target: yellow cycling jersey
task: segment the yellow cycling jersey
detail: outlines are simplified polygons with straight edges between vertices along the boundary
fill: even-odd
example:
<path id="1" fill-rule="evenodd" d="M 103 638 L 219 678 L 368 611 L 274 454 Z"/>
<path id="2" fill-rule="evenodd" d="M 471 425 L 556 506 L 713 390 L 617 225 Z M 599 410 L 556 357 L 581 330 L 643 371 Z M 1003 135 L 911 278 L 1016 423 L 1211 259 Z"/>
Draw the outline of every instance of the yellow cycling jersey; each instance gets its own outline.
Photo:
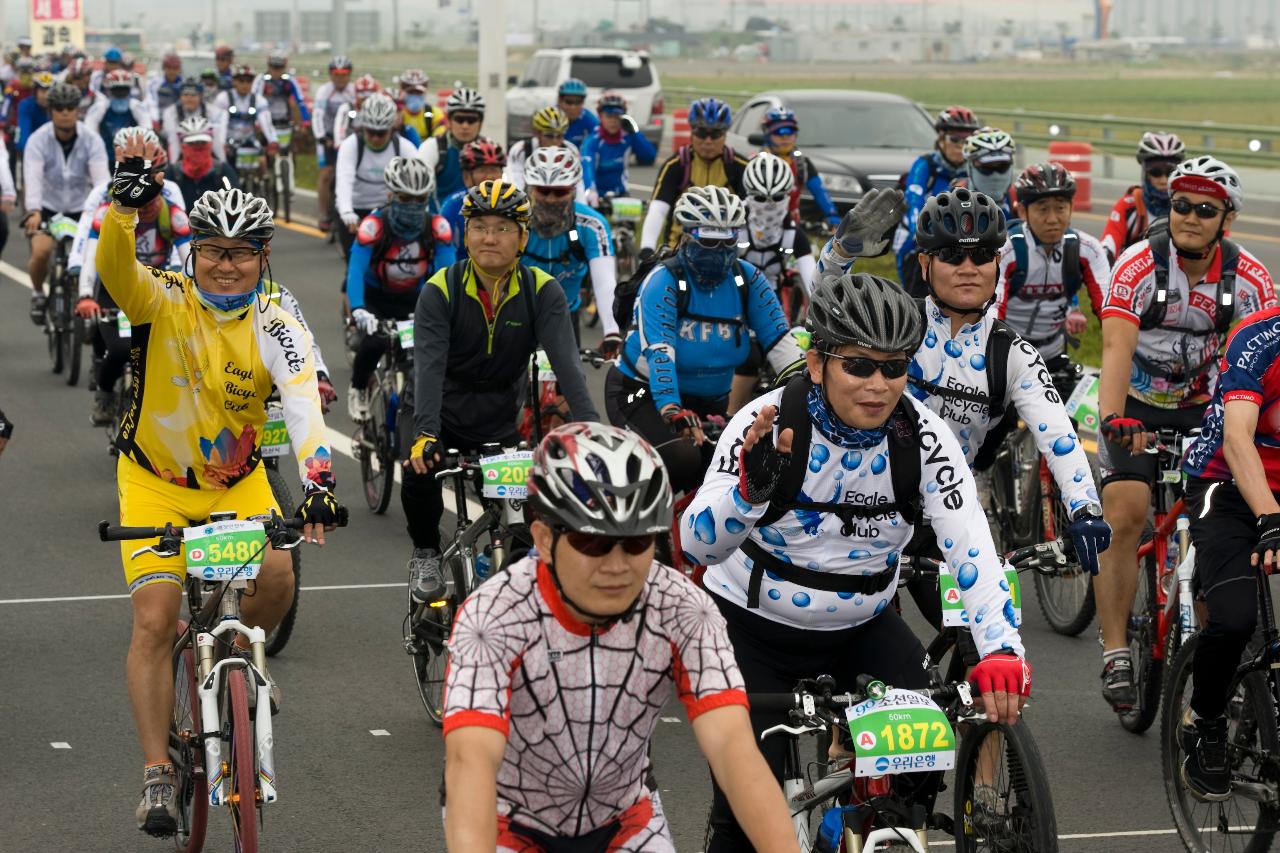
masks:
<path id="1" fill-rule="evenodd" d="M 446 127 L 443 111 L 437 108 L 431 107 L 416 115 L 406 110 L 400 111 L 404 127 L 412 127 L 419 135 L 420 139 L 424 141 L 432 135 L 441 135 Z"/>
<path id="2" fill-rule="evenodd" d="M 107 291 L 132 322 L 130 359 L 133 372 L 127 409 L 116 442 L 121 453 L 166 482 L 193 489 L 227 489 L 252 472 L 260 461 L 260 442 L 266 420 L 265 401 L 274 387 L 279 389 L 285 420 L 303 481 L 332 488 L 333 476 L 317 385 L 310 334 L 276 300 L 260 297 L 241 313 L 211 311 L 197 298 L 194 281 L 186 276 L 149 267 L 135 260 L 134 216 L 121 213 L 112 206 L 103 219 L 97 253 L 98 272 Z"/>

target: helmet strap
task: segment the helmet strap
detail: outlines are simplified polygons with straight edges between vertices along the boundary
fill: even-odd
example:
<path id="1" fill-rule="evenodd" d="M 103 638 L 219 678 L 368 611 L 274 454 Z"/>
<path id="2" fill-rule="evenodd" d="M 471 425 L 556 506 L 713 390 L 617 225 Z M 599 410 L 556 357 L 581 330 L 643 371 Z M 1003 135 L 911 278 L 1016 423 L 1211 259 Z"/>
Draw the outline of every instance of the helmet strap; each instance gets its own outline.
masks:
<path id="1" fill-rule="evenodd" d="M 559 579 L 554 560 L 554 555 L 561 533 L 557 526 L 551 525 L 552 532 L 552 553 L 543 558 L 560 598 L 575 611 L 590 620 L 593 626 L 603 632 L 616 623 L 628 621 L 636 614 L 642 593 L 622 613 L 613 615 L 598 614 L 584 608 L 572 600 L 566 593 Z"/>
<path id="2" fill-rule="evenodd" d="M 1224 212 L 1221 216 L 1216 234 L 1204 250 L 1197 252 L 1186 250 L 1178 246 L 1170 230 L 1170 241 L 1173 245 L 1178 257 L 1189 260 L 1201 261 L 1211 258 L 1214 252 L 1225 236 L 1225 223 L 1226 213 Z"/>

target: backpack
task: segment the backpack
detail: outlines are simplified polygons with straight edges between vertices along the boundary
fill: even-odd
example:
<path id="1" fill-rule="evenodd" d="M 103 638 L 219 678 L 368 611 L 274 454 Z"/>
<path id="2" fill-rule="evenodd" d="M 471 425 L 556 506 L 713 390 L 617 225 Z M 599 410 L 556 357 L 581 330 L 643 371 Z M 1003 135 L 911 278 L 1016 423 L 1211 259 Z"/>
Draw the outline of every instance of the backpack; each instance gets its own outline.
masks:
<path id="1" fill-rule="evenodd" d="M 735 280 L 742 304 L 741 319 L 705 316 L 687 312 L 690 296 L 688 285 L 683 276 L 680 261 L 669 247 L 664 246 L 661 250 L 655 252 L 647 259 L 639 263 L 635 272 L 629 279 L 617 285 L 614 296 L 613 314 L 620 330 L 628 330 L 633 324 L 635 302 L 645 281 L 653 270 L 661 263 L 677 282 L 677 315 L 702 321 L 735 323 L 739 334 L 744 326 L 748 311 L 749 290 L 745 268 L 740 260 L 735 262 Z"/>
<path id="2" fill-rule="evenodd" d="M 1169 244 L 1169 230 L 1167 218 L 1153 220 L 1145 234 L 1155 266 L 1156 290 L 1153 300 L 1143 311 L 1139 319 L 1139 330 L 1150 330 L 1162 326 L 1167 310 L 1169 263 L 1167 248 Z M 1225 237 L 1221 239 L 1221 273 L 1215 300 L 1214 327 L 1208 330 L 1194 330 L 1183 327 L 1170 327 L 1171 329 L 1197 337 L 1205 337 L 1211 334 L 1225 335 L 1229 329 L 1233 319 L 1233 307 L 1236 273 L 1239 257 L 1239 246 Z"/>
<path id="3" fill-rule="evenodd" d="M 1006 278 L 1006 291 L 1009 297 L 1015 296 L 1025 283 L 1029 264 L 1029 253 L 1028 236 L 1021 221 L 1016 221 L 1008 228 L 1008 235 L 1014 251 L 1015 265 Z M 1080 247 L 1078 234 L 1069 227 L 1063 237 L 1061 266 L 1064 290 L 1068 298 L 1073 298 L 1079 290 L 1083 277 L 1080 259 Z M 1021 297 L 1025 299 L 1042 299 L 1050 297 Z"/>

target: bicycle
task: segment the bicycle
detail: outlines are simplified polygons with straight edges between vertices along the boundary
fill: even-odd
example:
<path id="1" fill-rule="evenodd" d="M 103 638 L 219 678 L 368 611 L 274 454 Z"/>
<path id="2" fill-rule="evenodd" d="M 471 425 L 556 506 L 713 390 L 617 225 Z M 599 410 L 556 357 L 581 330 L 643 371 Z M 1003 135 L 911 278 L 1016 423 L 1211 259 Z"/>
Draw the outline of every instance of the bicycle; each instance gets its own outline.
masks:
<path id="1" fill-rule="evenodd" d="M 129 406 L 129 390 L 132 384 L 132 359 L 126 361 L 122 373 L 111 390 L 116 406 L 115 415 L 104 427 L 108 441 L 108 453 L 112 456 L 118 456 L 116 440 Z M 96 321 L 102 326 L 101 333 L 104 337 L 115 334 L 122 338 L 131 338 L 131 325 L 126 315 L 117 308 L 103 308 Z M 98 360 L 94 359 L 93 372 L 97 376 Z"/>
<path id="2" fill-rule="evenodd" d="M 280 470 L 280 459 L 290 454 L 292 449 L 278 392 L 274 392 L 266 401 L 267 417 L 260 446 L 262 461 L 270 487 L 283 515 L 287 517 L 294 515 L 298 507 L 294 500 L 287 478 Z M 266 654 L 270 657 L 277 655 L 287 645 L 295 626 L 300 603 L 301 583 L 301 551 L 293 548 L 290 552 L 294 579 L 293 596 L 289 607 L 275 628 L 266 635 Z"/>
<path id="3" fill-rule="evenodd" d="M 641 199 L 608 193 L 600 198 L 598 210 L 608 221 L 611 229 L 614 253 L 617 259 L 617 276 L 620 281 L 628 279 L 634 274 L 638 261 L 637 227 L 643 220 L 645 212 L 645 202 Z"/>
<path id="4" fill-rule="evenodd" d="M 209 806 L 226 807 L 231 818 L 236 849 L 242 853 L 256 853 L 262 807 L 277 800 L 272 717 L 269 679 L 266 674 L 265 631 L 240 621 L 239 599 L 259 571 L 267 543 L 285 551 L 301 544 L 302 519 L 284 519 L 277 515 L 236 521 L 235 513 L 214 513 L 207 522 L 183 528 L 170 523 L 162 527 L 116 527 L 103 520 L 97 527 L 102 542 L 160 538 L 157 543 L 138 550 L 162 556 L 186 558 L 185 593 L 191 619 L 178 621 L 172 655 L 174 671 L 174 707 L 169 734 L 169 756 L 176 769 L 178 818 L 177 849 L 197 853 L 203 849 Z M 238 636 L 251 644 L 248 656 L 233 647 Z M 339 525 L 346 525 L 345 511 L 340 511 Z"/>
<path id="5" fill-rule="evenodd" d="M 272 177 L 269 183 L 272 198 L 269 204 L 273 210 L 280 214 L 285 222 L 291 222 L 291 208 L 294 186 L 295 164 L 291 145 L 294 133 L 292 124 L 275 127 L 279 151 L 271 160 L 270 169 Z"/>
<path id="6" fill-rule="evenodd" d="M 655 559 L 674 568 L 688 576 L 701 587 L 706 567 L 695 560 L 683 549 L 681 541 L 680 520 L 698 492 L 694 490 L 683 494 L 674 501 L 672 520 L 669 537 L 660 539 Z M 726 418 L 717 416 L 700 419 L 700 427 L 707 441 L 715 446 L 728 423 Z M 692 529 L 694 521 L 691 517 L 688 523 Z M 670 439 L 675 442 L 680 438 Z"/>
<path id="7" fill-rule="evenodd" d="M 240 187 L 244 192 L 265 197 L 267 183 L 263 171 L 263 149 L 255 138 L 247 143 L 231 143 L 232 159 Z"/>
<path id="8" fill-rule="evenodd" d="M 571 414 L 566 408 L 564 399 L 559 393 L 555 375 L 545 351 L 539 347 L 531 358 L 525 397 L 517 421 L 517 429 L 523 440 L 536 445 L 547 432 L 571 419 Z M 580 348 L 579 355 L 581 362 L 598 369 L 614 361 L 604 358 L 596 349 Z"/>
<path id="9" fill-rule="evenodd" d="M 395 481 L 395 465 L 401 453 L 399 424 L 400 402 L 413 383 L 413 342 L 414 320 L 380 320 L 376 335 L 386 339 L 388 345 L 376 365 L 369 391 L 368 418 L 359 424 L 352 440 L 353 451 L 359 460 L 367 505 L 375 514 L 383 514 L 389 506 Z"/>
<path id="10" fill-rule="evenodd" d="M 77 221 L 59 214 L 40 226 L 55 242 L 55 249 L 50 261 L 47 277 L 47 298 L 44 327 L 53 374 L 61 374 L 66 369 L 66 385 L 77 385 L 81 368 L 83 346 L 86 336 L 83 322 L 75 318 L 73 309 L 79 284 L 68 274 L 68 260 L 77 229 Z"/>
<path id="11" fill-rule="evenodd" d="M 483 581 L 525 555 L 532 546 L 532 537 L 524 518 L 525 478 L 532 461 L 532 451 L 522 448 L 505 451 L 497 443 L 484 445 L 479 456 L 464 456 L 456 450 L 448 450 L 433 474 L 438 481 L 452 480 L 457 527 L 452 540 L 439 559 L 447 586 L 446 598 L 420 605 L 409 599 L 409 611 L 403 623 L 404 647 L 412 661 L 416 685 L 428 717 L 438 727 L 442 726 L 444 686 L 451 626 L 464 599 Z M 482 512 L 472 520 L 465 491 L 469 483 L 479 492 Z M 486 534 L 490 542 L 477 552 L 476 544 Z"/>

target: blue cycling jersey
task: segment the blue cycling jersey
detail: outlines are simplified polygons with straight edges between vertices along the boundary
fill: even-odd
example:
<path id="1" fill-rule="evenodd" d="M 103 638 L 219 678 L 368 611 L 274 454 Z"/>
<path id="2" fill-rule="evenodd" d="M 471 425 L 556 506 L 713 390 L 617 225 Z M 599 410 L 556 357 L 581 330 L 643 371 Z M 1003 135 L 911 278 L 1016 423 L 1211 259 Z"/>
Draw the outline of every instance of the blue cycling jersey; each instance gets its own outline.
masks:
<path id="1" fill-rule="evenodd" d="M 906 174 L 904 197 L 907 207 L 895 237 L 895 245 L 900 278 L 902 274 L 902 264 L 907 255 L 915 250 L 915 229 L 917 220 L 926 200 L 947 190 L 955 179 L 963 174 L 963 168 L 950 165 L 937 150 L 918 157 Z"/>
<path id="2" fill-rule="evenodd" d="M 612 255 L 610 228 L 603 216 L 583 203 L 574 202 L 574 226 L 569 231 L 550 239 L 539 236 L 535 230 L 530 230 L 522 261 L 530 266 L 539 268 L 556 279 L 564 290 L 569 311 L 577 311 L 581 304 L 580 291 L 589 271 L 589 260 Z"/>
<path id="3" fill-rule="evenodd" d="M 445 137 L 432 137 L 439 140 L 439 144 L 444 146 L 436 176 L 436 198 L 443 199 L 461 190 L 465 189 L 463 181 L 460 159 L 460 148 L 453 144 L 448 144 Z"/>
<path id="4" fill-rule="evenodd" d="M 637 296 L 631 328 L 627 334 L 619 369 L 625 376 L 648 383 L 656 408 L 680 403 L 682 395 L 717 399 L 728 395 L 735 369 L 749 357 L 752 331 L 766 353 L 788 333 L 788 324 L 772 287 L 756 267 L 740 260 L 733 273 L 710 291 L 687 281 L 688 304 L 678 315 L 678 281 L 665 264 L 659 264 L 644 281 Z M 747 317 L 743 317 L 744 302 L 735 278 L 740 267 L 747 292 Z"/>
<path id="5" fill-rule="evenodd" d="M 428 236 L 434 245 L 430 245 L 426 239 L 403 240 L 391 234 L 384 220 L 382 208 L 371 213 L 362 220 L 351 248 L 347 276 L 347 294 L 351 310 L 366 307 L 366 302 L 377 293 L 401 303 L 416 295 L 431 274 L 454 263 L 455 252 L 449 237 L 449 226 L 441 216 L 430 217 Z"/>
<path id="6" fill-rule="evenodd" d="M 465 260 L 468 256 L 464 240 L 465 221 L 461 213 L 463 202 L 467 191 L 463 189 L 451 194 L 440 204 L 439 215 L 445 218 L 451 227 L 452 243 L 456 253 L 456 260 Z"/>
<path id="7" fill-rule="evenodd" d="M 629 154 L 634 154 L 639 165 L 651 165 L 656 157 L 656 147 L 641 133 L 620 133 L 615 137 L 607 137 L 602 128 L 598 128 L 586 141 L 582 147 L 582 158 L 585 175 L 592 174 L 592 182 L 585 183 L 588 188 L 594 187 L 599 195 L 628 195 L 627 159 Z"/>
<path id="8" fill-rule="evenodd" d="M 22 100 L 18 106 L 18 134 L 15 142 L 19 152 L 24 151 L 26 142 L 37 129 L 50 120 L 46 109 L 40 106 L 35 96 L 33 95 Z"/>
<path id="9" fill-rule="evenodd" d="M 566 132 L 566 140 L 572 143 L 580 149 L 585 141 L 600 124 L 598 117 L 590 109 L 584 109 L 578 118 L 571 121 Z"/>

